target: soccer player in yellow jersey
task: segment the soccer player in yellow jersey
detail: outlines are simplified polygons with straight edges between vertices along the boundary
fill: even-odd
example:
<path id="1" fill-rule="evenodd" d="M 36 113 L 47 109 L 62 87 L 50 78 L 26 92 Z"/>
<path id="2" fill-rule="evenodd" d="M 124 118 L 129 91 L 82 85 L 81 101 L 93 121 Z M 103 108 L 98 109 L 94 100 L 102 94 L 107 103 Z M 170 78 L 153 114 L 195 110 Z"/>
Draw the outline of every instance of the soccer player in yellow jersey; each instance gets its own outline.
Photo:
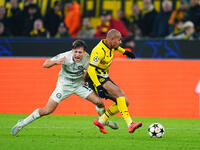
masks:
<path id="1" fill-rule="evenodd" d="M 106 120 L 107 120 L 112 116 L 120 112 L 123 118 L 127 124 L 129 133 L 133 133 L 136 129 L 142 126 L 142 122 L 137 123 L 133 122 L 128 111 L 128 107 L 129 103 L 122 90 L 109 78 L 108 74 L 110 66 L 112 62 L 113 56 L 115 50 L 126 55 L 131 58 L 135 58 L 134 54 L 130 52 L 125 50 L 119 46 L 121 43 L 121 34 L 118 30 L 114 29 L 111 29 L 107 34 L 106 39 L 101 40 L 92 51 L 91 53 L 89 65 L 88 70 L 90 87 L 91 87 L 96 90 L 97 93 L 100 97 L 113 100 L 115 103 L 103 114 L 98 118 L 100 119 L 95 119 L 93 123 L 105 134 L 107 133 L 106 129 L 104 127 Z"/>

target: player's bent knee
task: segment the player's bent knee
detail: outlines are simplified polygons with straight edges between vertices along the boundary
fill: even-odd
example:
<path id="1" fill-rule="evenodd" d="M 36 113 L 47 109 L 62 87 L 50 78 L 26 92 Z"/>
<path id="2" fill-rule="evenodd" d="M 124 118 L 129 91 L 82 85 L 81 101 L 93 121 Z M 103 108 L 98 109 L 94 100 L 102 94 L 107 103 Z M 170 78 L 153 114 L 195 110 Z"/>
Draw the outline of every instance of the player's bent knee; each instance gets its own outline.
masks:
<path id="1" fill-rule="evenodd" d="M 46 111 L 46 115 L 48 115 L 54 112 L 54 109 L 47 109 Z"/>
<path id="2" fill-rule="evenodd" d="M 97 100 L 96 105 L 100 108 L 104 107 L 104 103 L 102 101 L 98 101 Z"/>
<path id="3" fill-rule="evenodd" d="M 48 115 L 54 112 L 55 109 L 45 108 L 41 108 L 40 111 L 40 116 L 43 116 Z"/>

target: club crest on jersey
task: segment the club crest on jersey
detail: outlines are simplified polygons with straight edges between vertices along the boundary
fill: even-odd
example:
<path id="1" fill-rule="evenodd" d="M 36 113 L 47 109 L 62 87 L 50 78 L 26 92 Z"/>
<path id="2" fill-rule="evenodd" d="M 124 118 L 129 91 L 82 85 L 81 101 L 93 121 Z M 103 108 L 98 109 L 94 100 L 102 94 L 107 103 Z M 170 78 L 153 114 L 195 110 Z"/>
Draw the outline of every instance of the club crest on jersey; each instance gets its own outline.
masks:
<path id="1" fill-rule="evenodd" d="M 82 66 L 78 66 L 79 71 L 80 70 L 83 70 L 85 68 Z"/>
<path id="2" fill-rule="evenodd" d="M 56 96 L 56 97 L 60 99 L 62 96 L 62 94 L 61 93 L 57 93 Z"/>
<path id="3" fill-rule="evenodd" d="M 99 60 L 98 56 L 96 56 L 92 59 L 96 62 Z"/>

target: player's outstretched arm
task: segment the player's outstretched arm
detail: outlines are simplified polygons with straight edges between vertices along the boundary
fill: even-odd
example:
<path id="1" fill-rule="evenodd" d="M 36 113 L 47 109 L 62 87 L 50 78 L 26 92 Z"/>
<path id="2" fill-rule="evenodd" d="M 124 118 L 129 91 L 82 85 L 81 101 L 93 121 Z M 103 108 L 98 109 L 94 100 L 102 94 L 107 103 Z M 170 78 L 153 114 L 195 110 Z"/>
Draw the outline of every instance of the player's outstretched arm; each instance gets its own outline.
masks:
<path id="1" fill-rule="evenodd" d="M 117 50 L 119 52 L 123 54 L 124 55 L 129 56 L 127 57 L 133 59 L 136 58 L 135 54 L 127 50 L 126 49 L 119 46 Z"/>
<path id="2" fill-rule="evenodd" d="M 44 69 L 45 68 L 49 68 L 55 65 L 57 65 L 64 64 L 66 60 L 66 57 L 63 57 L 57 60 L 55 60 L 47 59 L 43 64 Z"/>

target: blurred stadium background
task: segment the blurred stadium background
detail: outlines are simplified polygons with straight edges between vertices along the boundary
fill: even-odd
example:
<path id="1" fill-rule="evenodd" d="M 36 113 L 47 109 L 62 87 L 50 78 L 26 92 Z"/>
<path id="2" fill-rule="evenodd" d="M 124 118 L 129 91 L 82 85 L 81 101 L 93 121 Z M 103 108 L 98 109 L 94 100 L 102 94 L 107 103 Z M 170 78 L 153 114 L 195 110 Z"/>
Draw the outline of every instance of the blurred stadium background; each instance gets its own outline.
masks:
<path id="1" fill-rule="evenodd" d="M 0 114 L 0 150 L 15 149 L 15 150 L 30 149 L 63 149 L 67 148 L 74 149 L 124 149 L 125 144 L 127 149 L 181 149 L 199 149 L 199 138 L 200 132 L 199 128 L 200 108 L 200 44 L 199 40 L 200 22 L 200 0 L 194 0 L 76 0 L 0 0 Z M 123 89 L 130 102 L 129 110 L 135 121 L 142 121 L 145 125 L 133 135 L 128 135 L 127 128 L 121 118 L 117 117 L 112 118 L 120 124 L 120 130 L 114 131 L 110 130 L 108 135 L 100 135 L 99 131 L 92 125 L 92 121 L 97 115 L 95 108 L 92 104 L 76 96 L 71 97 L 61 103 L 53 115 L 35 122 L 29 126 L 20 133 L 20 138 L 14 138 L 9 135 L 10 130 L 17 120 L 25 117 L 35 109 L 44 106 L 56 85 L 57 78 L 60 67 L 56 66 L 50 69 L 43 69 L 42 65 L 46 58 L 51 57 L 71 49 L 71 44 L 76 38 L 85 40 L 88 45 L 87 53 L 90 53 L 93 47 L 106 35 L 107 31 L 112 28 L 116 28 L 123 32 L 122 47 L 128 48 L 136 54 L 136 59 L 132 60 L 116 54 L 111 67 L 110 75 L 114 82 Z M 147 132 L 148 125 L 154 122 L 158 122 L 164 125 L 166 130 L 166 134 L 163 139 L 149 139 Z M 69 11 L 69 7 L 74 6 L 77 1 L 75 15 Z M 112 102 L 104 100 L 106 107 L 110 106 Z M 76 34 L 73 33 L 74 26 L 76 26 Z M 67 3 L 74 4 L 68 7 Z M 71 19 L 67 18 L 71 13 Z"/>
<path id="2" fill-rule="evenodd" d="M 142 16 L 147 6 L 144 6 L 144 1 L 140 0 L 80 0 L 76 1 L 46 0 L 0 0 L 1 9 L 6 11 L 0 11 L 2 15 L 0 23 L 4 23 L 4 28 L 7 28 L 10 34 L 0 36 L 0 93 L 1 97 L 0 104 L 0 113 L 31 113 L 34 108 L 44 105 L 49 96 L 54 89 L 57 78 L 58 66 L 52 69 L 46 70 L 41 67 L 45 57 L 50 57 L 67 50 L 71 50 L 71 44 L 78 36 L 74 37 L 68 33 L 69 36 L 57 37 L 50 35 L 51 30 L 45 29 L 48 34 L 37 34 L 38 32 L 32 32 L 25 34 L 18 32 L 21 26 L 25 28 L 22 23 L 18 24 L 19 15 L 24 18 L 23 23 L 29 18 L 25 14 L 30 12 L 24 9 L 37 8 L 41 14 L 40 18 L 44 23 L 44 27 L 51 25 L 51 21 L 45 25 L 45 19 L 49 11 L 55 6 L 59 5 L 59 9 L 55 10 L 62 20 L 58 20 L 58 26 L 61 26 L 68 30 L 65 20 L 67 13 L 67 8 L 66 3 L 72 3 L 77 2 L 80 6 L 82 18 L 87 17 L 91 20 L 91 26 L 96 32 L 102 21 L 102 17 L 108 14 L 118 21 L 118 11 L 122 10 L 130 24 L 127 30 L 130 32 L 131 25 L 135 23 L 133 19 L 132 23 L 128 18 L 133 18 L 134 14 L 133 6 L 137 6 Z M 114 61 L 111 70 L 111 76 L 123 89 L 132 103 L 130 110 L 133 116 L 142 117 L 161 117 L 184 118 L 200 118 L 200 112 L 199 85 L 200 78 L 199 61 L 200 55 L 199 46 L 200 48 L 199 36 L 193 36 L 190 37 L 185 35 L 180 38 L 165 38 L 168 36 L 154 36 L 141 34 L 141 36 L 131 32 L 124 36 L 123 43 L 132 43 L 132 45 L 122 45 L 130 48 L 136 53 L 137 59 L 133 60 L 122 58 L 124 56 L 117 56 Z M 96 115 L 95 109 L 91 105 L 84 101 L 80 101 L 78 97 L 72 97 L 68 102 L 64 102 L 54 114 Z M 183 11 L 186 18 L 196 0 L 189 1 L 185 0 L 161 1 L 163 0 L 144 0 L 151 3 L 151 10 L 154 7 L 158 15 L 164 11 L 163 3 L 170 2 L 172 7 L 170 10 L 169 20 L 175 10 L 178 12 Z M 176 27 L 176 21 L 179 20 L 183 22 L 183 27 L 180 32 L 186 34 L 186 29 L 190 28 L 191 23 L 188 24 L 188 20 L 183 17 L 180 19 L 175 17 L 174 23 L 169 26 L 173 31 Z M 103 36 L 96 38 L 94 34 L 92 38 L 80 37 L 86 41 L 88 45 L 88 54 L 92 49 L 99 41 Z M 193 23 L 195 33 L 198 35 L 199 24 L 197 20 L 197 24 Z M 197 14 L 195 19 L 200 19 L 200 9 L 197 9 Z M 105 25 L 102 29 L 106 33 L 109 27 Z M 37 17 L 29 22 L 33 26 Z M 186 9 L 181 9 L 183 4 L 187 4 Z M 198 0 L 197 1 L 196 7 L 200 8 Z M 83 107 L 90 107 L 87 110 Z M 166 24 L 171 24 L 168 20 Z M 36 33 L 33 37 L 32 33 Z M 159 25 L 159 22 L 154 23 Z M 125 76 L 125 79 L 120 77 Z M 120 67 L 121 70 L 116 69 Z M 111 104 L 106 101 L 105 103 Z M 77 104 L 82 103 L 82 105 Z"/>

